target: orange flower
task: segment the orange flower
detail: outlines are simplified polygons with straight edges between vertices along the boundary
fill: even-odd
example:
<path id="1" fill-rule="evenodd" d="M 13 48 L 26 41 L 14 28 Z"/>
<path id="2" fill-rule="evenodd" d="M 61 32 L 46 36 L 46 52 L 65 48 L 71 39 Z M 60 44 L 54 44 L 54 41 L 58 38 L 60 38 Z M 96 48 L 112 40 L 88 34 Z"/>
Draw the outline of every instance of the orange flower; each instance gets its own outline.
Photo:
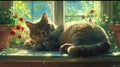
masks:
<path id="1" fill-rule="evenodd" d="M 95 10 L 92 9 L 90 12 L 91 14 L 95 13 Z"/>
<path id="2" fill-rule="evenodd" d="M 23 27 L 19 24 L 17 24 L 16 27 L 17 30 L 21 30 L 22 28 Z"/>
<path id="3" fill-rule="evenodd" d="M 14 35 L 16 34 L 16 30 L 15 29 L 11 29 L 11 34 Z"/>
<path id="4" fill-rule="evenodd" d="M 22 22 L 25 20 L 23 19 L 25 18 L 21 17 L 18 19 Z"/>
<path id="5" fill-rule="evenodd" d="M 85 19 L 87 17 L 84 15 L 83 14 L 82 19 Z"/>

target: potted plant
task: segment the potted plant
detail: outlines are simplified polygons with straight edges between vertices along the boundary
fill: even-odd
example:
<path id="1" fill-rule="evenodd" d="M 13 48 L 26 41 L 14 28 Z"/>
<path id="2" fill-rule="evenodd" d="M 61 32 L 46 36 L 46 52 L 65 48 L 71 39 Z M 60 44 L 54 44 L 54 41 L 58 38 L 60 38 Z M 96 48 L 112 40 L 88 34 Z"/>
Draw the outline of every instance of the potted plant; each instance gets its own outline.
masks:
<path id="1" fill-rule="evenodd" d="M 25 31 L 23 31 L 25 27 L 26 26 L 24 22 L 25 22 L 24 19 L 26 17 L 31 18 L 32 17 L 30 13 L 29 14 L 29 10 L 25 7 L 25 4 L 21 1 L 15 1 L 14 4 L 14 6 L 7 10 L 3 9 L 0 10 L 0 17 L 1 15 L 0 20 L 0 50 L 8 47 L 11 42 L 12 44 L 10 46 L 13 44 L 16 45 L 17 44 L 21 44 L 19 43 L 23 40 L 21 39 L 25 40 L 24 39 L 23 37 L 27 34 L 25 34 Z"/>
<path id="2" fill-rule="evenodd" d="M 24 22 L 24 21 L 23 17 L 18 17 L 18 15 L 11 10 L 12 9 L 6 10 L 1 9 L 0 12 L 0 17 L 1 15 L 0 20 L 0 37 L 1 35 L 0 40 L 0 50 L 8 47 L 10 43 L 10 41 L 15 34 L 16 36 L 16 34 L 19 30 L 19 34 L 18 38 L 21 39 L 22 36 L 20 32 L 22 32 L 24 28 L 23 26 L 22 28 L 22 24 L 21 26 L 20 22 Z M 17 23 L 18 22 L 20 23 Z"/>
<path id="3" fill-rule="evenodd" d="M 111 26 L 110 24 L 110 29 L 114 31 L 114 35 L 117 43 L 118 43 L 118 47 L 120 47 L 120 24 L 112 24 Z"/>
<path id="4" fill-rule="evenodd" d="M 1 9 L 0 12 L 0 17 L 1 15 L 0 20 L 0 37 L 1 35 L 0 40 L 0 49 L 7 48 L 9 46 L 9 42 L 11 38 L 12 35 L 10 34 L 12 29 L 14 28 L 15 21 L 13 17 L 11 17 L 12 12 L 9 10 L 5 10 Z M 15 31 L 14 30 L 14 32 L 15 32 Z"/>

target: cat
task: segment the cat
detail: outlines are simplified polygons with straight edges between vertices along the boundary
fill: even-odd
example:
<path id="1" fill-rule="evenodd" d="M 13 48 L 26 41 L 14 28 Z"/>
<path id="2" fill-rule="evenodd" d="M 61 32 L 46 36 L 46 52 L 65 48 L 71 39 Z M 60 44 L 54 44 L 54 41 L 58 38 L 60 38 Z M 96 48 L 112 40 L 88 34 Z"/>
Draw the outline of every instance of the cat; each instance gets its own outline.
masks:
<path id="1" fill-rule="evenodd" d="M 34 23 L 32 23 L 28 21 L 26 21 L 26 24 L 30 31 L 30 39 L 26 41 L 25 40 L 24 46 L 31 49 L 35 50 L 44 51 L 59 51 L 63 53 L 68 53 L 68 55 L 75 57 L 87 57 L 100 55 L 108 52 L 110 47 L 110 43 L 107 35 L 103 28 L 101 27 L 88 22 L 71 23 L 65 23 L 64 25 L 56 26 L 53 24 L 49 23 L 48 18 L 46 13 L 45 11 L 42 15 L 41 19 Z"/>

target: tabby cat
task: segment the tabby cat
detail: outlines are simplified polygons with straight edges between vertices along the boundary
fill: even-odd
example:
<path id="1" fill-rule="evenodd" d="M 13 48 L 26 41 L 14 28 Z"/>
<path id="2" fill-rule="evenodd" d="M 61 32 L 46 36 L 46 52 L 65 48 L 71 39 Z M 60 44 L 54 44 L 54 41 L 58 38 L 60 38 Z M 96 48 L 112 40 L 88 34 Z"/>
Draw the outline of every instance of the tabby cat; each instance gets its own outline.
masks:
<path id="1" fill-rule="evenodd" d="M 32 23 L 28 21 L 26 21 L 26 24 L 30 31 L 30 39 L 26 41 L 25 41 L 24 45 L 28 48 L 35 49 L 33 50 L 48 51 L 61 51 L 63 53 L 67 53 L 71 56 L 78 57 L 87 57 L 99 55 L 103 54 L 109 51 L 110 41 L 109 43 L 108 37 L 103 29 L 103 28 L 100 27 L 91 23 L 87 22 L 71 23 L 66 23 L 62 26 L 63 25 L 59 26 L 55 26 L 54 24 L 49 23 L 48 18 L 46 13 L 44 12 L 41 19 L 37 21 L 35 22 L 37 23 Z"/>

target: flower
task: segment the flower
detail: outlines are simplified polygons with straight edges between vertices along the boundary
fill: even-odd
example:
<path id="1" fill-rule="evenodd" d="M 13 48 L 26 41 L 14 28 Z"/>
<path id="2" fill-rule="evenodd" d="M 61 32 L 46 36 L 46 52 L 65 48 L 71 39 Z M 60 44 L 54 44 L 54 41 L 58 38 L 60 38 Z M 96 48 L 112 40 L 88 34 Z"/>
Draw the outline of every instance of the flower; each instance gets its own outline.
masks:
<path id="1" fill-rule="evenodd" d="M 25 20 L 23 19 L 25 18 L 21 17 L 18 19 L 22 22 Z"/>
<path id="2" fill-rule="evenodd" d="M 20 40 L 23 38 L 23 34 L 22 34 L 24 30 L 23 24 L 24 25 L 25 24 L 24 21 L 24 17 L 20 15 L 18 15 L 20 14 L 16 12 L 12 14 L 14 15 L 12 16 L 15 21 L 15 25 L 13 26 L 15 26 L 12 30 L 11 28 L 11 33 L 14 37 L 13 38 L 15 39 L 13 39 L 16 44 L 20 44 Z"/>
<path id="3" fill-rule="evenodd" d="M 96 20 L 98 22 L 100 18 L 98 18 L 94 15 L 96 14 L 94 9 L 89 10 L 91 11 L 85 12 L 89 14 L 85 14 L 82 16 L 82 20 L 83 19 L 88 22 L 96 23 Z M 101 21 L 101 20 L 100 19 L 100 21 Z"/>
<path id="4" fill-rule="evenodd" d="M 85 19 L 87 17 L 84 15 L 83 14 L 82 19 Z"/>
<path id="5" fill-rule="evenodd" d="M 11 34 L 14 35 L 16 34 L 16 30 L 15 29 L 11 29 Z"/>
<path id="6" fill-rule="evenodd" d="M 22 28 L 21 24 L 17 24 L 16 27 L 17 30 L 21 30 Z"/>
<path id="7" fill-rule="evenodd" d="M 12 14 L 11 12 L 11 18 L 15 20 L 14 24 L 14 28 L 12 30 L 11 28 L 11 33 L 9 33 L 15 36 L 11 38 L 14 38 L 10 41 L 13 43 L 18 44 L 22 43 L 24 39 L 23 39 L 26 34 L 24 30 L 26 28 L 23 26 L 27 25 L 25 23 L 25 19 L 26 17 L 31 18 L 32 17 L 30 13 L 29 12 L 29 11 L 24 4 L 24 2 L 22 1 L 16 1 L 15 0 L 14 5 L 11 10 Z"/>
<path id="8" fill-rule="evenodd" d="M 95 13 L 95 10 L 93 8 L 90 12 L 91 14 Z"/>

